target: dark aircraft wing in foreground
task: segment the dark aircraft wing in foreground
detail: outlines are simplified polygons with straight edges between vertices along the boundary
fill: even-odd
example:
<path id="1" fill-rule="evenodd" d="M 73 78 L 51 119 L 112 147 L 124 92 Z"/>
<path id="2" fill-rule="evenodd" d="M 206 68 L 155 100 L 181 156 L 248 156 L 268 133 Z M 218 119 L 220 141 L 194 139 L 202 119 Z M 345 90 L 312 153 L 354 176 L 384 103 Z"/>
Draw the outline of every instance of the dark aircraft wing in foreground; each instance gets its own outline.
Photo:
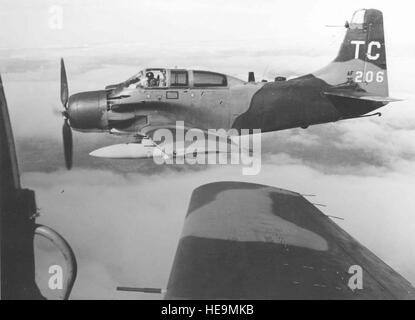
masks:
<path id="1" fill-rule="evenodd" d="M 20 185 L 20 180 L 13 135 L 2 81 L 0 76 L 0 243 L 1 247 L 0 251 L 1 273 L 1 292 L 0 299 L 43 299 L 35 283 L 33 240 L 35 225 L 35 219 L 29 218 L 36 212 L 36 208 L 33 191 L 22 189 Z"/>
<path id="2" fill-rule="evenodd" d="M 170 299 L 415 299 L 415 290 L 410 283 L 354 239 L 300 194 L 267 186 L 240 182 L 220 182 L 200 186 L 193 193 L 171 272 L 165 298 Z"/>
<path id="3" fill-rule="evenodd" d="M 68 299 L 76 277 L 76 261 L 72 250 L 67 242 L 55 231 L 49 227 L 36 224 L 37 209 L 34 191 L 21 188 L 20 178 L 12 129 L 6 99 L 3 88 L 2 80 L 0 75 L 0 267 L 1 276 L 0 281 L 0 300 L 45 299 L 37 286 L 35 279 L 36 272 L 35 268 L 34 241 L 35 235 L 43 237 L 52 242 L 63 254 L 67 263 L 67 274 L 62 297 Z"/>

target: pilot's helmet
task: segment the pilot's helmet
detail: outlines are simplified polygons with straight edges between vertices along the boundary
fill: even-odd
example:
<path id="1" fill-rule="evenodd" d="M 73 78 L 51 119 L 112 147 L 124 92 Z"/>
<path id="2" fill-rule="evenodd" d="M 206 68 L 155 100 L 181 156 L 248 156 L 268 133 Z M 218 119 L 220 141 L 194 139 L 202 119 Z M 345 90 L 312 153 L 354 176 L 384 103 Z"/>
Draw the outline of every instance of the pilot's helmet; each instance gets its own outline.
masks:
<path id="1" fill-rule="evenodd" d="M 154 73 L 152 72 L 148 72 L 147 71 L 146 76 L 148 79 L 153 79 L 154 77 Z"/>

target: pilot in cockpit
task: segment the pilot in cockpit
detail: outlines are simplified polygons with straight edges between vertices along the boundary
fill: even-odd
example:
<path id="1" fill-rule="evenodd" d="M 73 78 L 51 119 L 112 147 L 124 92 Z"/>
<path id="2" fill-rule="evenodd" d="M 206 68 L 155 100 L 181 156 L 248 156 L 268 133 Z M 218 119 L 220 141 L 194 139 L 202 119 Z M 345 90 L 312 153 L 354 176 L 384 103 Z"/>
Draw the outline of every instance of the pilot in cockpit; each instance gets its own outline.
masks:
<path id="1" fill-rule="evenodd" d="M 146 74 L 148 85 L 149 87 L 153 87 L 157 85 L 157 81 L 154 76 L 154 73 L 150 71 L 151 72 L 147 72 Z"/>

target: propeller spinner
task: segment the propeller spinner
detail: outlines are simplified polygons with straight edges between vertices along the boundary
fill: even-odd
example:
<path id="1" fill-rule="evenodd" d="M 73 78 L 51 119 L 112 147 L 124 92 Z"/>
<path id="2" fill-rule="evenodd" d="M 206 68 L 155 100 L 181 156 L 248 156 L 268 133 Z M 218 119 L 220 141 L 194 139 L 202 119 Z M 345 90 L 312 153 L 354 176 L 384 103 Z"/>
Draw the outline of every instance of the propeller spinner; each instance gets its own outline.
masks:
<path id="1" fill-rule="evenodd" d="M 66 168 L 69 170 L 72 168 L 73 152 L 73 147 L 72 130 L 69 123 L 70 119 L 68 112 L 68 96 L 69 96 L 67 79 L 65 67 L 63 58 L 61 58 L 61 100 L 64 110 L 62 113 L 64 120 L 62 131 L 63 139 L 64 152 Z"/>

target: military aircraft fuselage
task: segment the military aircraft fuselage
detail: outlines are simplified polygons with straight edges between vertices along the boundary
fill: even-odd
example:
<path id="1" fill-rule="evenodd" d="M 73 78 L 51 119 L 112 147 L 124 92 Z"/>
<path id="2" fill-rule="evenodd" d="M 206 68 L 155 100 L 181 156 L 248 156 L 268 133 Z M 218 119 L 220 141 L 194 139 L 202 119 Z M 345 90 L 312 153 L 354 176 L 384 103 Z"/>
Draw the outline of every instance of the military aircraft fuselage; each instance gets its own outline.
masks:
<path id="1" fill-rule="evenodd" d="M 204 129 L 259 129 L 263 132 L 299 127 L 305 128 L 311 125 L 336 121 L 342 119 L 360 116 L 385 104 L 365 101 L 347 101 L 347 99 L 337 99 L 323 94 L 333 86 L 311 74 L 286 81 L 264 82 L 248 82 L 226 75 L 203 71 L 202 73 L 221 77 L 224 81 L 214 86 L 194 84 L 192 80 L 196 71 L 190 70 L 181 70 L 178 72 L 187 74 L 188 84 L 181 86 L 132 86 L 124 83 L 102 90 L 78 93 L 70 96 L 68 112 L 71 126 L 79 131 L 105 131 L 113 129 L 129 132 L 137 132 L 148 127 L 165 127 L 174 126 L 177 121 L 184 121 L 186 126 Z M 172 69 L 167 72 L 171 74 L 178 71 Z"/>
<path id="2" fill-rule="evenodd" d="M 158 68 L 145 69 L 122 83 L 108 86 L 103 90 L 79 93 L 71 96 L 65 114 L 73 128 L 84 131 L 113 130 L 142 133 L 157 128 L 167 128 L 175 125 L 176 121 L 183 121 L 186 127 L 205 129 L 236 129 L 240 132 L 244 129 L 259 129 L 263 132 L 308 126 L 362 116 L 396 99 L 389 98 L 385 47 L 382 12 L 374 9 L 356 11 L 350 23 L 346 24 L 347 31 L 337 57 L 325 67 L 318 71 L 290 80 L 280 77 L 271 82 L 255 82 L 251 74 L 247 82 L 228 75 L 208 71 Z M 67 93 L 66 73 L 63 80 L 64 99 Z M 66 99 L 62 100 L 66 107 Z"/>

